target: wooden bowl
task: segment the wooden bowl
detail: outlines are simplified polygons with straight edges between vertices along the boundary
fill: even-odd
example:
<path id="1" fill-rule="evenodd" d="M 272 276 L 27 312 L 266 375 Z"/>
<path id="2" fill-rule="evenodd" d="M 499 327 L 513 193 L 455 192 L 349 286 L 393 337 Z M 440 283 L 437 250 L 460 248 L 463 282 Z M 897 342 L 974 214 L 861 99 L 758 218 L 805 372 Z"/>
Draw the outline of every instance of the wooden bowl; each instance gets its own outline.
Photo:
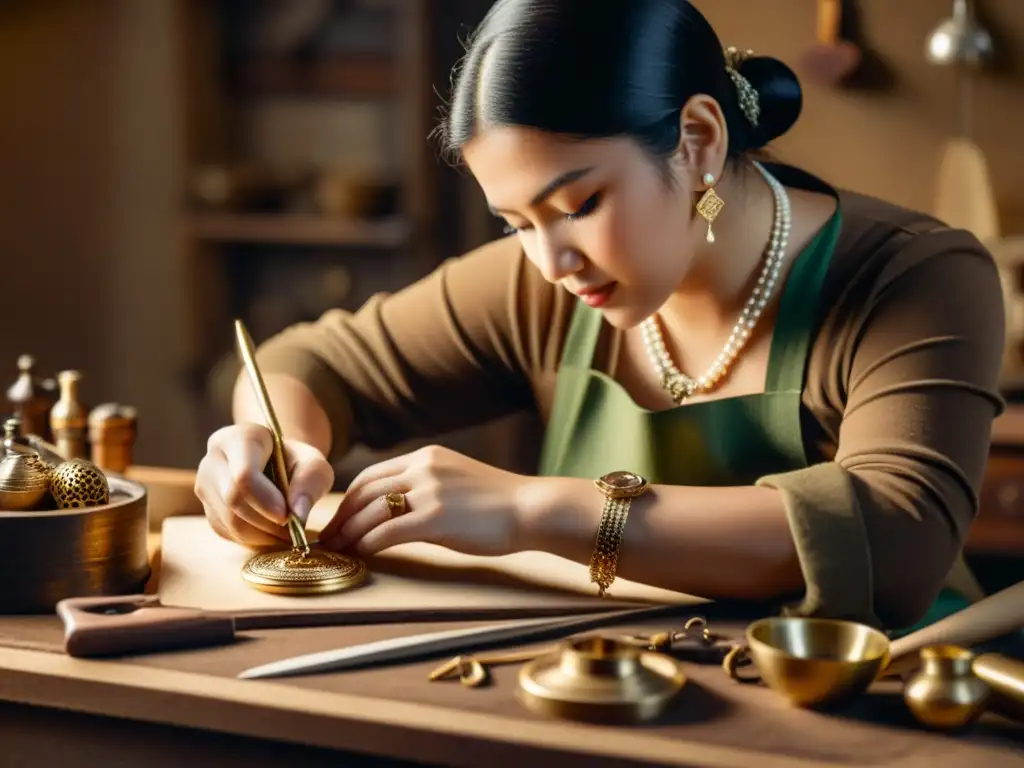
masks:
<path id="1" fill-rule="evenodd" d="M 108 479 L 111 503 L 93 507 L 34 511 L 0 512 L 0 614 L 32 614 L 53 612 L 57 602 L 68 597 L 113 595 L 141 592 L 151 573 L 147 547 L 148 521 L 148 499 L 146 486 L 112 474 Z"/>

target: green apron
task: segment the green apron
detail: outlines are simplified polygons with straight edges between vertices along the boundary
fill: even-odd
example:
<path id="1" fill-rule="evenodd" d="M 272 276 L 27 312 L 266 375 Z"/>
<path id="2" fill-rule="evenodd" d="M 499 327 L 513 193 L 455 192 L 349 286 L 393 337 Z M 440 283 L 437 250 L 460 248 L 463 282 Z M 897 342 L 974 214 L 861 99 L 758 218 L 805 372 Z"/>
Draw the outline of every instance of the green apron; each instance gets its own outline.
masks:
<path id="1" fill-rule="evenodd" d="M 841 227 L 839 210 L 797 257 L 783 288 L 769 354 L 765 392 L 681 405 L 661 412 L 640 408 L 616 380 L 592 368 L 593 357 L 604 323 L 602 313 L 578 301 L 565 344 L 540 462 L 541 475 L 595 478 L 617 469 L 640 473 L 652 483 L 699 486 L 750 485 L 765 475 L 795 470 L 808 466 L 801 430 L 801 406 L 807 357 L 815 330 L 817 303 Z"/>

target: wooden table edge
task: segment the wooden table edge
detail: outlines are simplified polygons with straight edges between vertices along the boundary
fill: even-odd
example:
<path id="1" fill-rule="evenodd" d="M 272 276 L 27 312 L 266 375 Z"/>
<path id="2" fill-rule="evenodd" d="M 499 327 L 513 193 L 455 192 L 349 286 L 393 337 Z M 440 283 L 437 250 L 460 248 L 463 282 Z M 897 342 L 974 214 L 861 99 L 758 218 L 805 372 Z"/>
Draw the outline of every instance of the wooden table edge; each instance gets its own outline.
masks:
<path id="1" fill-rule="evenodd" d="M 384 757 L 471 766 L 479 764 L 472 754 L 476 749 L 484 750 L 491 765 L 521 766 L 526 759 L 557 758 L 559 765 L 597 766 L 609 761 L 627 761 L 632 764 L 721 767 L 730 766 L 824 766 L 821 760 L 811 761 L 736 747 L 689 742 L 634 730 L 631 726 L 611 727 L 553 721 L 533 721 L 422 704 L 289 687 L 285 684 L 227 678 L 134 665 L 123 661 L 82 660 L 43 651 L 0 648 L 0 700 L 29 705 L 332 749 L 357 751 Z"/>

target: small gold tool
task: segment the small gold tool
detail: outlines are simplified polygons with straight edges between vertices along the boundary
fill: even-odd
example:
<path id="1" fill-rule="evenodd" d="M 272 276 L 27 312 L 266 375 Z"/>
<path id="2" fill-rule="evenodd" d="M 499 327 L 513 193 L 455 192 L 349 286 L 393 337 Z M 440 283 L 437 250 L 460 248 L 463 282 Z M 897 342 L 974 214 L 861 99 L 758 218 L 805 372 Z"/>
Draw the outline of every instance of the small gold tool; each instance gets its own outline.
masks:
<path id="1" fill-rule="evenodd" d="M 303 524 L 289 507 L 286 523 L 292 544 L 291 550 L 258 553 L 246 563 L 241 572 L 242 578 L 259 590 L 278 594 L 295 595 L 324 594 L 354 587 L 363 582 L 367 574 L 365 563 L 354 557 L 312 547 L 306 535 Z M 270 466 L 271 478 L 284 497 L 287 505 L 289 478 L 282 431 L 271 403 L 264 381 L 256 363 L 254 345 L 242 320 L 235 320 L 235 328 L 239 351 L 273 440 L 272 460 Z"/>
<path id="2" fill-rule="evenodd" d="M 634 635 L 623 638 L 628 642 L 650 651 L 670 652 L 681 648 L 689 656 L 690 660 L 701 661 L 712 659 L 717 662 L 721 661 L 729 650 L 733 647 L 732 643 L 722 644 L 723 638 L 710 630 L 704 617 L 696 616 L 688 620 L 681 631 L 671 630 L 655 632 L 649 635 Z M 699 635 L 694 636 L 693 630 L 699 630 Z M 701 654 L 705 650 L 708 654 Z"/>
<path id="3" fill-rule="evenodd" d="M 479 687 L 488 682 L 489 678 L 486 666 L 529 661 L 558 649 L 559 645 L 546 645 L 541 648 L 490 654 L 459 655 L 441 664 L 429 674 L 428 680 L 433 681 L 452 679 L 457 675 L 461 683 L 469 687 Z"/>

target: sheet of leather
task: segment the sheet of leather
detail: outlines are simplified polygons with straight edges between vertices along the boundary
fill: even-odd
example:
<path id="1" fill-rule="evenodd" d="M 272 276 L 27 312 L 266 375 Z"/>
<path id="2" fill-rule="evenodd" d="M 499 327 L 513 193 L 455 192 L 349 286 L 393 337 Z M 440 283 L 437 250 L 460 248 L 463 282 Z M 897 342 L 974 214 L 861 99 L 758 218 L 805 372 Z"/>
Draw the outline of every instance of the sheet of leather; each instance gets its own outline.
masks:
<path id="1" fill-rule="evenodd" d="M 1019 765 L 1024 726 L 987 713 L 977 725 L 954 738 L 924 730 L 911 719 L 900 694 L 898 682 L 882 682 L 857 701 L 827 713 L 796 709 L 764 686 L 733 683 L 717 665 L 686 664 L 687 685 L 663 717 L 642 727 L 586 728 L 585 735 L 591 758 L 628 751 L 633 738 L 680 744 L 662 764 L 755 765 L 884 765 L 904 768 L 973 765 L 989 767 Z M 347 672 L 263 681 L 280 689 L 273 708 L 265 710 L 238 697 L 238 689 L 221 700 L 205 698 L 217 683 L 203 694 L 205 703 L 197 702 L 211 730 L 230 729 L 242 722 L 258 722 L 268 738 L 280 724 L 290 738 L 310 744 L 354 749 L 371 727 L 338 714 L 316 714 L 304 706 L 306 692 L 325 692 L 366 698 L 365 708 L 395 712 L 409 704 L 430 706 L 435 713 L 450 711 L 438 729 L 449 734 L 461 719 L 479 714 L 499 716 L 504 727 L 487 736 L 500 741 L 510 734 L 523 734 L 534 724 L 551 722 L 522 708 L 515 699 L 517 664 L 491 668 L 493 685 L 470 690 L 456 682 L 428 682 L 427 675 L 438 659 Z M 409 628 L 396 624 L 368 626 L 343 626 L 247 632 L 235 645 L 144 656 L 131 660 L 132 678 L 144 684 L 149 670 L 192 673 L 227 680 L 248 667 L 295 655 L 403 635 Z M 140 687 L 95 685 L 88 700 L 123 709 L 173 716 L 160 692 L 148 693 Z M 408 734 L 423 760 L 444 764 L 456 762 L 454 753 L 436 753 L 424 719 L 417 718 Z M 532 740 L 508 749 L 482 744 L 495 765 L 514 765 L 529 757 Z M 537 748 L 558 747 L 560 739 L 579 742 L 580 728 L 554 722 L 558 730 L 546 731 Z M 712 628 L 733 637 L 740 637 L 746 622 L 717 619 L 708 611 Z M 402 738 L 374 742 L 374 751 L 400 757 L 407 751 Z M 736 750 L 732 760 L 702 760 L 693 746 Z M 33 680 L 35 691 L 52 686 L 56 695 L 67 686 L 58 675 L 50 680 Z M 623 631 L 644 632 L 671 628 L 660 623 L 623 627 Z M 424 624 L 417 628 L 427 631 L 453 626 L 449 624 Z M 0 617 L 0 632 L 8 632 L 9 620 Z M 572 760 L 559 760 L 562 765 L 595 764 Z M 176 696 L 188 686 L 175 684 Z M 401 718 L 390 721 L 400 728 Z"/>
<path id="2" fill-rule="evenodd" d="M 519 553 L 495 559 L 464 555 L 435 545 L 417 543 L 394 547 L 367 561 L 371 576 L 357 589 L 321 596 L 284 596 L 260 592 L 241 579 L 240 572 L 251 551 L 217 536 L 202 517 L 173 517 L 164 521 L 158 593 L 162 605 L 195 608 L 209 611 L 307 613 L 379 612 L 403 617 L 440 611 L 458 611 L 471 615 L 476 610 L 490 614 L 500 609 L 504 615 L 605 609 L 640 604 L 698 604 L 699 598 L 618 579 L 610 591 L 612 598 L 597 598 L 586 566 L 540 552 Z M 319 506 L 308 527 L 315 532 L 326 522 L 324 506 Z"/>

